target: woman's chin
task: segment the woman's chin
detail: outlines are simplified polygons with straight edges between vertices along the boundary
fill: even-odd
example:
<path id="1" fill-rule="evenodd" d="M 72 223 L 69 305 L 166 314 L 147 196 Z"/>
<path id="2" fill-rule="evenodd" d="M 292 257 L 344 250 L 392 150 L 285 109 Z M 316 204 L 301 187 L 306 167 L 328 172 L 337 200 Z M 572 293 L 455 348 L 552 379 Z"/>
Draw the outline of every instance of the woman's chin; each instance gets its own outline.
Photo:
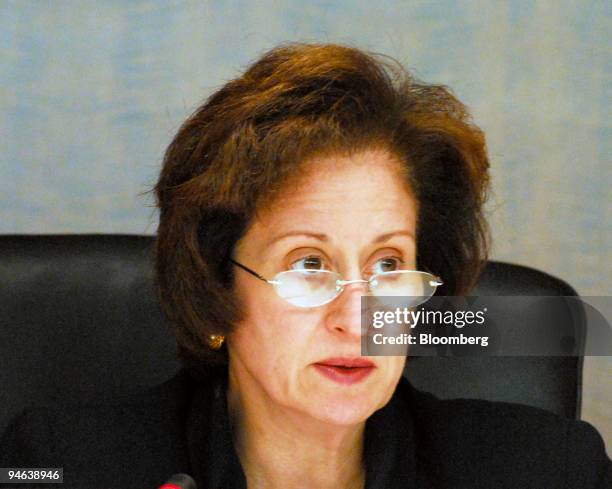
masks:
<path id="1" fill-rule="evenodd" d="M 324 395 L 320 393 L 316 396 L 311 395 L 306 401 L 306 408 L 311 417 L 330 424 L 346 426 L 359 424 L 364 422 L 377 410 L 384 405 L 383 399 L 372 399 L 372 392 L 359 396 L 354 396 L 342 395 L 338 392 L 332 394 Z"/>
<path id="2" fill-rule="evenodd" d="M 331 379 L 317 372 L 310 372 L 315 374 L 303 387 L 300 397 L 311 415 L 320 420 L 339 425 L 352 425 L 364 422 L 376 411 L 385 405 L 393 389 L 381 391 L 381 386 L 386 379 L 381 379 L 375 374 L 358 382 L 348 383 Z"/>
<path id="3" fill-rule="evenodd" d="M 316 414 L 317 418 L 332 425 L 344 426 L 348 426 L 360 424 L 366 421 L 377 408 L 369 403 L 361 403 L 357 406 L 354 402 L 344 402 L 339 400 L 336 402 L 331 402 L 327 405 L 321 406 Z"/>

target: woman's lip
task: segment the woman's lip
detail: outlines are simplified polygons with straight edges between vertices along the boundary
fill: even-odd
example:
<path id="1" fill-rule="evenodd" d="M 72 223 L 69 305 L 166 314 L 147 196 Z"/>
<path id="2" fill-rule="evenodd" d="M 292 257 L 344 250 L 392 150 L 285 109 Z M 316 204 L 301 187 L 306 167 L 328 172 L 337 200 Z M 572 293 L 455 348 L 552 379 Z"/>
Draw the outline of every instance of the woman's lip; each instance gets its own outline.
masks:
<path id="1" fill-rule="evenodd" d="M 372 361 L 363 358 L 357 357 L 335 357 L 323 360 L 316 363 L 318 365 L 330 366 L 351 367 L 358 367 L 371 368 L 376 367 Z"/>
<path id="2" fill-rule="evenodd" d="M 375 367 L 373 366 L 348 367 L 335 365 L 329 365 L 320 363 L 316 363 L 314 366 L 318 372 L 329 379 L 338 383 L 347 385 L 354 384 L 363 380 L 374 371 Z"/>

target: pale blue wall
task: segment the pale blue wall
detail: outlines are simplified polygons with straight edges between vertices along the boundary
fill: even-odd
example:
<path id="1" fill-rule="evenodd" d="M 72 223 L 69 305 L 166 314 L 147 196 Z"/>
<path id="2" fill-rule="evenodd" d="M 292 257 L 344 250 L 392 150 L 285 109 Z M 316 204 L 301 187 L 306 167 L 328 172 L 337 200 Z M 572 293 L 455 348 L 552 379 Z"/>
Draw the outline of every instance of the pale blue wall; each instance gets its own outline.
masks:
<path id="1" fill-rule="evenodd" d="M 0 115 L 0 233 L 108 232 L 154 233 L 157 221 L 149 198 L 137 196 L 154 182 L 164 148 L 181 121 L 202 100 L 269 47 L 286 40 L 346 42 L 394 56 L 427 81 L 449 84 L 472 108 L 477 122 L 486 130 L 492 158 L 495 194 L 490 206 L 496 244 L 495 257 L 540 267 L 566 278 L 584 294 L 610 294 L 610 193 L 609 146 L 610 118 L 608 113 L 610 4 L 603 1 L 426 1 L 335 2 L 232 2 L 122 1 L 92 2 L 80 1 L 7 1 L 0 3 Z"/>
<path id="2" fill-rule="evenodd" d="M 565 278 L 584 295 L 611 295 L 610 112 L 610 2 L 557 0 L 541 1 L 514 0 L 364 1 L 360 2 L 242 1 L 4 1 L 0 5 L 0 233 L 120 232 L 154 233 L 157 221 L 149 199 L 137 195 L 154 183 L 164 149 L 180 123 L 209 93 L 240 72 L 248 62 L 277 43 L 290 40 L 344 42 L 395 56 L 425 81 L 448 84 L 472 108 L 477 122 L 486 130 L 492 159 L 495 194 L 490 206 L 495 242 L 494 257 L 538 267 Z M 610 364 L 596 395 L 603 397 L 609 432 Z"/>

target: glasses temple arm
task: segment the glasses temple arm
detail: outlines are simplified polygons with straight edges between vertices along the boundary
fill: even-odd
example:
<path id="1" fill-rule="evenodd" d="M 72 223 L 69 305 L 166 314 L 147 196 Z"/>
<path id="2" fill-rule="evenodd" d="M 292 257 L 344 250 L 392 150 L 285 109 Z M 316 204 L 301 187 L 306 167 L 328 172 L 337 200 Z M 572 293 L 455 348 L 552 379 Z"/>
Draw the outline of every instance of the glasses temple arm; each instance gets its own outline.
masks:
<path id="1" fill-rule="evenodd" d="M 251 269 L 234 260 L 231 258 L 229 258 L 229 261 L 236 265 L 257 278 L 266 282 L 268 282 L 268 280 L 260 275 L 258 273 Z"/>

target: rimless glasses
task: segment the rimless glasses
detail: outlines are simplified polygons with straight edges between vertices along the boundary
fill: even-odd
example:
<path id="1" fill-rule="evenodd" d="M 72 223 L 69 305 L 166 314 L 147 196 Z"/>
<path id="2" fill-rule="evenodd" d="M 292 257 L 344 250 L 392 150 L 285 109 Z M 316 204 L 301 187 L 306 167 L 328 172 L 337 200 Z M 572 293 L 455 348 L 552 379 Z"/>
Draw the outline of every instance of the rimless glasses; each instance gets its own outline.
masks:
<path id="1" fill-rule="evenodd" d="M 259 279 L 273 286 L 278 296 L 295 306 L 306 308 L 322 306 L 332 301 L 341 294 L 346 285 L 354 283 L 367 283 L 370 291 L 376 297 L 401 297 L 402 306 L 415 307 L 425 302 L 432 297 L 438 286 L 443 284 L 440 278 L 427 272 L 412 270 L 402 270 L 386 271 L 372 275 L 369 279 L 345 280 L 336 272 L 328 270 L 304 269 L 294 269 L 280 272 L 271 279 L 266 279 L 253 270 L 230 258 L 232 263 Z"/>

